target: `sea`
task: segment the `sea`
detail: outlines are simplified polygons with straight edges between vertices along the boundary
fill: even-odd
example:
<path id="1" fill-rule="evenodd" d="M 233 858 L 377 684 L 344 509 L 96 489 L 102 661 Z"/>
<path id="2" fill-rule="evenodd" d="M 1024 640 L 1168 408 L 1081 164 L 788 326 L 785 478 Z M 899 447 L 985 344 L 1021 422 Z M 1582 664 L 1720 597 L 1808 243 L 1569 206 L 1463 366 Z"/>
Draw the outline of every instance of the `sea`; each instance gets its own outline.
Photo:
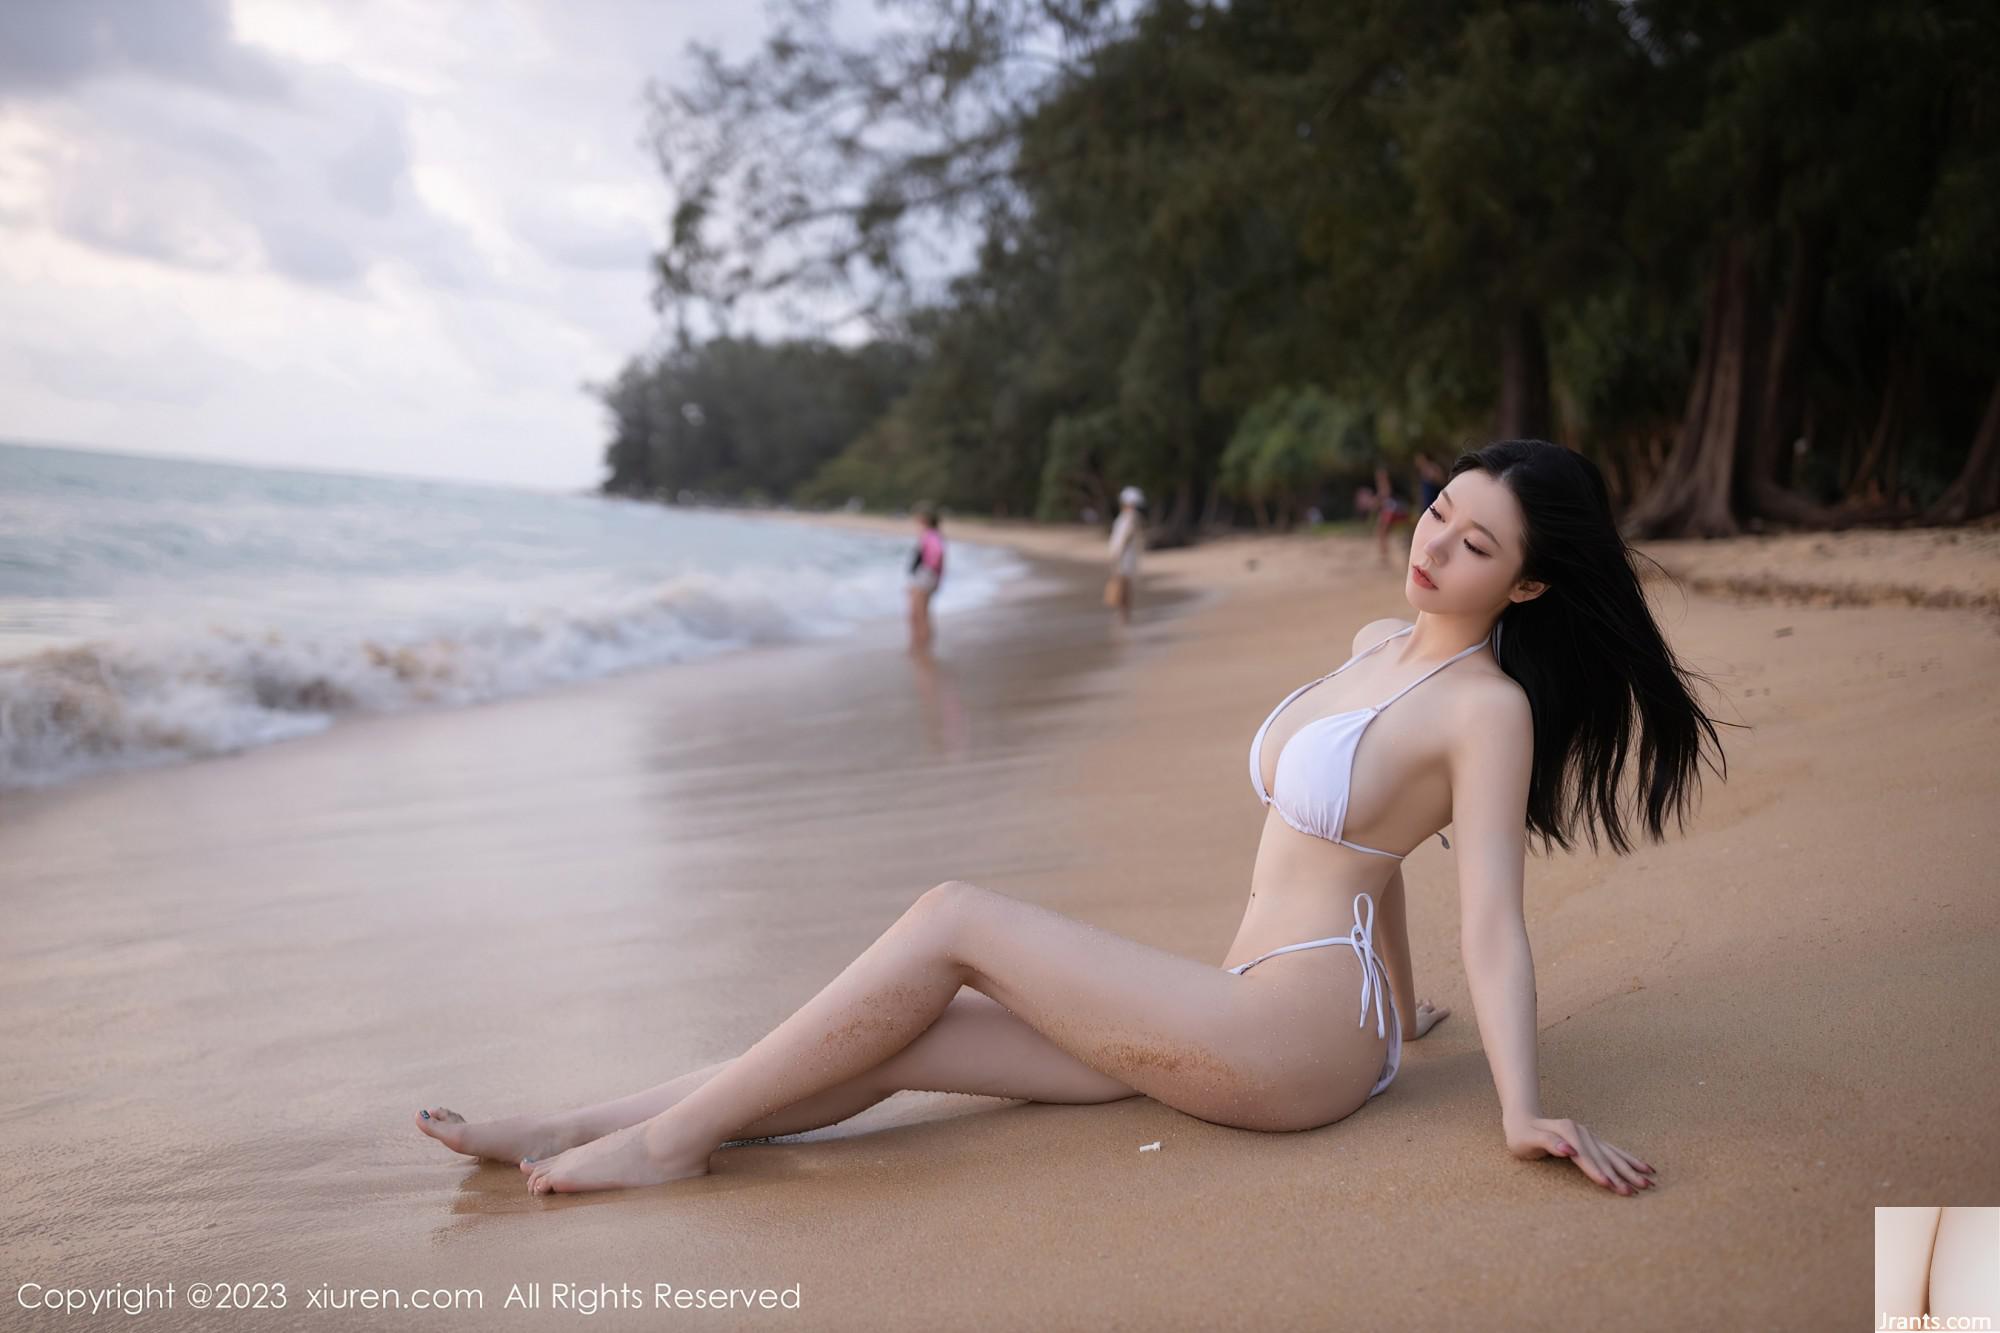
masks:
<path id="1" fill-rule="evenodd" d="M 0 443 L 0 790 L 50 786 L 100 771 L 180 762 L 310 735 L 354 714 L 459 706 L 762 646 L 851 635 L 869 622 L 905 613 L 904 575 L 916 540 L 765 519 L 748 514 L 602 496 Z M 1029 573 L 1025 562 L 1000 548 L 952 543 L 934 615 L 980 606 Z"/>

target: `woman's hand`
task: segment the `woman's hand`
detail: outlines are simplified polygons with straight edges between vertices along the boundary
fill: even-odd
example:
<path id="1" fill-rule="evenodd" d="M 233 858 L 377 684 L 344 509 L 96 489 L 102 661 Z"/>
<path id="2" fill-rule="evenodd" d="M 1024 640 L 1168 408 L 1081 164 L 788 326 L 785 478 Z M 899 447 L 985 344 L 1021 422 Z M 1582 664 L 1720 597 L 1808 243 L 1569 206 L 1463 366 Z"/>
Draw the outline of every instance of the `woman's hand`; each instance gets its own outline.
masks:
<path id="1" fill-rule="evenodd" d="M 1422 1038 L 1445 1017 L 1451 1012 L 1449 1008 L 1435 1009 L 1428 999 L 1418 1001 L 1414 1018 L 1414 1031 L 1404 1040 L 1414 1040 Z"/>
<path id="2" fill-rule="evenodd" d="M 1630 1154 L 1598 1138 L 1585 1127 L 1570 1119 L 1526 1118 L 1502 1120 L 1507 1142 L 1511 1154 L 1524 1161 L 1553 1155 L 1572 1158 L 1580 1169 L 1596 1183 L 1629 1196 L 1635 1187 L 1653 1186 L 1652 1168 Z"/>

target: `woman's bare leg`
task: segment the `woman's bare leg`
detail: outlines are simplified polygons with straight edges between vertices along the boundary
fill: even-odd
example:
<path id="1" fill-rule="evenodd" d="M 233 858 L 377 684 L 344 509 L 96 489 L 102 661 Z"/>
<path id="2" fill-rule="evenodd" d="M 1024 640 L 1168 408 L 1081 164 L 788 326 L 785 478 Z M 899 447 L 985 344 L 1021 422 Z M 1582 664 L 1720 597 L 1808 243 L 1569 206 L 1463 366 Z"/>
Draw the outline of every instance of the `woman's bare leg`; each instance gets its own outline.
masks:
<path id="1" fill-rule="evenodd" d="M 652 1184 L 703 1173 L 714 1150 L 766 1116 L 881 1066 L 931 1027 L 964 984 L 992 998 L 1072 1058 L 1101 1075 L 1198 1117 L 1251 1129 L 1300 1129 L 1337 1119 L 1338 1079 L 1319 1069 L 1317 1038 L 1272 1029 L 1269 1012 L 1246 1000 L 1246 980 L 1213 966 L 1161 951 L 1028 903 L 952 880 L 931 890 L 812 1000 L 714 1077 L 656 1117 L 536 1164 L 529 1183 L 536 1193 Z"/>
<path id="2" fill-rule="evenodd" d="M 782 1108 L 732 1134 L 729 1141 L 761 1139 L 801 1133 L 843 1122 L 900 1091 L 948 1092 L 1061 1104 L 1098 1104 L 1138 1096 L 1134 1090 L 1074 1059 L 989 997 L 962 989 L 935 1023 L 901 1052 L 869 1071 Z M 737 1062 L 734 1058 L 699 1072 L 699 1086 Z"/>
<path id="3" fill-rule="evenodd" d="M 721 1061 L 628 1096 L 552 1114 L 527 1114 L 486 1121 L 470 1121 L 452 1109 L 437 1105 L 416 1113 L 417 1128 L 459 1153 L 498 1161 L 517 1162 L 525 1158 L 544 1158 L 654 1116 L 682 1099 L 730 1062 Z"/>
<path id="4" fill-rule="evenodd" d="M 1138 1095 L 1130 1088 L 1083 1065 L 988 997 L 963 988 L 936 1022 L 897 1056 L 853 1079 L 774 1112 L 731 1136 L 743 1140 L 784 1136 L 842 1122 L 899 1091 L 940 1091 L 1069 1104 L 1094 1104 Z M 628 1096 L 551 1115 L 527 1115 L 474 1123 L 442 1106 L 418 1113 L 418 1128 L 459 1152 L 500 1161 L 540 1160 L 661 1114 L 735 1062 L 721 1061 Z"/>

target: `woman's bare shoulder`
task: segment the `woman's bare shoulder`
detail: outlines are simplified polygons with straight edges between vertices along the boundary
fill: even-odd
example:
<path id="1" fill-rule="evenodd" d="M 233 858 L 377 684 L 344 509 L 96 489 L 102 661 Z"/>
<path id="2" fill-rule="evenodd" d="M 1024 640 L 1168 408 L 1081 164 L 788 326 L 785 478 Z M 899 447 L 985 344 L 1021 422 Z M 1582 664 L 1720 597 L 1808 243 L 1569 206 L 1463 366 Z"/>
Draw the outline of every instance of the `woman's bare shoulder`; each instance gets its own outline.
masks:
<path id="1" fill-rule="evenodd" d="M 1383 618 L 1368 623 L 1359 630 L 1353 639 L 1352 652 L 1357 654 L 1395 633 L 1411 627 L 1413 622 L 1392 618 Z"/>
<path id="2" fill-rule="evenodd" d="M 1435 706 L 1450 729 L 1463 743 L 1478 748 L 1500 747 L 1507 750 L 1525 745 L 1531 749 L 1533 737 L 1533 711 L 1531 701 L 1521 684 L 1489 661 L 1480 669 L 1465 671 L 1444 690 L 1440 691 Z"/>

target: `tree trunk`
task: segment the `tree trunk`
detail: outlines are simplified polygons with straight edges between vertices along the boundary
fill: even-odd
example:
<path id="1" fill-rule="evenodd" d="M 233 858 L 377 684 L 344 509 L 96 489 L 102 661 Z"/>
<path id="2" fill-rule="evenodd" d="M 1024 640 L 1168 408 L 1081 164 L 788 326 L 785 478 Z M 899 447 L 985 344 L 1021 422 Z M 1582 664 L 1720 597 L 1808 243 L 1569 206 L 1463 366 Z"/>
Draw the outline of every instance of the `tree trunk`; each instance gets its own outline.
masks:
<path id="1" fill-rule="evenodd" d="M 1191 534 L 1195 482 L 1184 475 L 1174 486 L 1172 500 L 1165 513 L 1157 544 L 1162 547 L 1175 547 L 1188 544 Z"/>
<path id="2" fill-rule="evenodd" d="M 1180 380 L 1185 403 L 1175 425 L 1178 436 L 1176 453 L 1181 471 L 1159 543 L 1163 546 L 1186 545 L 1192 538 L 1202 473 L 1201 446 L 1201 333 L 1196 302 L 1197 289 L 1192 272 L 1182 271 L 1178 288 L 1182 361 Z"/>
<path id="3" fill-rule="evenodd" d="M 1674 447 L 1654 485 L 1624 520 L 1628 537 L 1729 536 L 1738 530 L 1730 505 L 1737 451 L 1744 435 L 1754 354 L 1751 325 L 1753 286 L 1746 241 L 1732 237 L 1718 259 L 1702 340 L 1702 350 L 1689 396 L 1688 409 Z"/>
<path id="4" fill-rule="evenodd" d="M 1818 239 L 1801 227 L 1793 227 L 1793 264 L 1785 298 L 1771 341 L 1756 429 L 1744 458 L 1742 489 L 1749 512 L 1787 522 L 1814 526 L 1838 524 L 1837 512 L 1789 489 L 1779 481 L 1780 466 L 1789 459 L 1793 441 L 1799 437 L 1804 404 L 1802 384 L 1806 341 L 1815 318 L 1821 281 Z"/>
<path id="5" fill-rule="evenodd" d="M 1549 367 L 1546 340 L 1537 312 L 1523 306 L 1503 319 L 1502 328 L 1500 398 L 1496 432 L 1499 439 L 1550 439 L 1553 428 L 1550 409 Z"/>
<path id="6" fill-rule="evenodd" d="M 1661 474 L 1669 450 L 1678 432 L 1677 426 L 1663 430 L 1651 428 L 1629 448 L 1626 458 L 1624 489 L 1616 502 L 1621 512 L 1642 498 Z"/>
<path id="7" fill-rule="evenodd" d="M 1680 427 L 1664 460 L 1659 461 L 1643 496 L 1628 511 L 1621 526 L 1628 536 L 1650 535 L 1680 520 L 1683 462 L 1692 457 L 1699 437 L 1698 426 L 1706 413 L 1718 340 L 1715 332 L 1721 320 L 1723 285 L 1719 276 L 1712 281 L 1698 348 L 1698 357 Z"/>
<path id="8" fill-rule="evenodd" d="M 1899 339 L 1891 353 L 1889 374 L 1877 418 L 1867 446 L 1844 487 L 1846 504 L 1869 500 L 1871 483 L 1877 483 L 1873 489 L 1879 492 L 1878 474 L 1885 459 L 1892 455 L 1891 442 L 1901 433 L 1906 382 L 1908 375 L 1908 356 L 1905 343 Z"/>
<path id="9" fill-rule="evenodd" d="M 1779 457 L 1796 435 L 1802 408 L 1801 383 L 1804 339 L 1815 310 L 1819 281 L 1817 246 L 1801 227 L 1793 227 L 1793 263 L 1782 308 L 1771 339 L 1755 433 L 1745 456 L 1745 474 L 1752 490 L 1771 484 L 1776 478 Z"/>
<path id="10" fill-rule="evenodd" d="M 1211 483 L 1198 526 L 1198 531 L 1207 532 L 1214 528 L 1222 501 L 1220 487 Z"/>
<path id="11" fill-rule="evenodd" d="M 2000 508 L 2000 378 L 1996 380 L 1971 449 L 1958 476 L 1924 515 L 1927 522 L 1954 523 L 1984 516 Z"/>

